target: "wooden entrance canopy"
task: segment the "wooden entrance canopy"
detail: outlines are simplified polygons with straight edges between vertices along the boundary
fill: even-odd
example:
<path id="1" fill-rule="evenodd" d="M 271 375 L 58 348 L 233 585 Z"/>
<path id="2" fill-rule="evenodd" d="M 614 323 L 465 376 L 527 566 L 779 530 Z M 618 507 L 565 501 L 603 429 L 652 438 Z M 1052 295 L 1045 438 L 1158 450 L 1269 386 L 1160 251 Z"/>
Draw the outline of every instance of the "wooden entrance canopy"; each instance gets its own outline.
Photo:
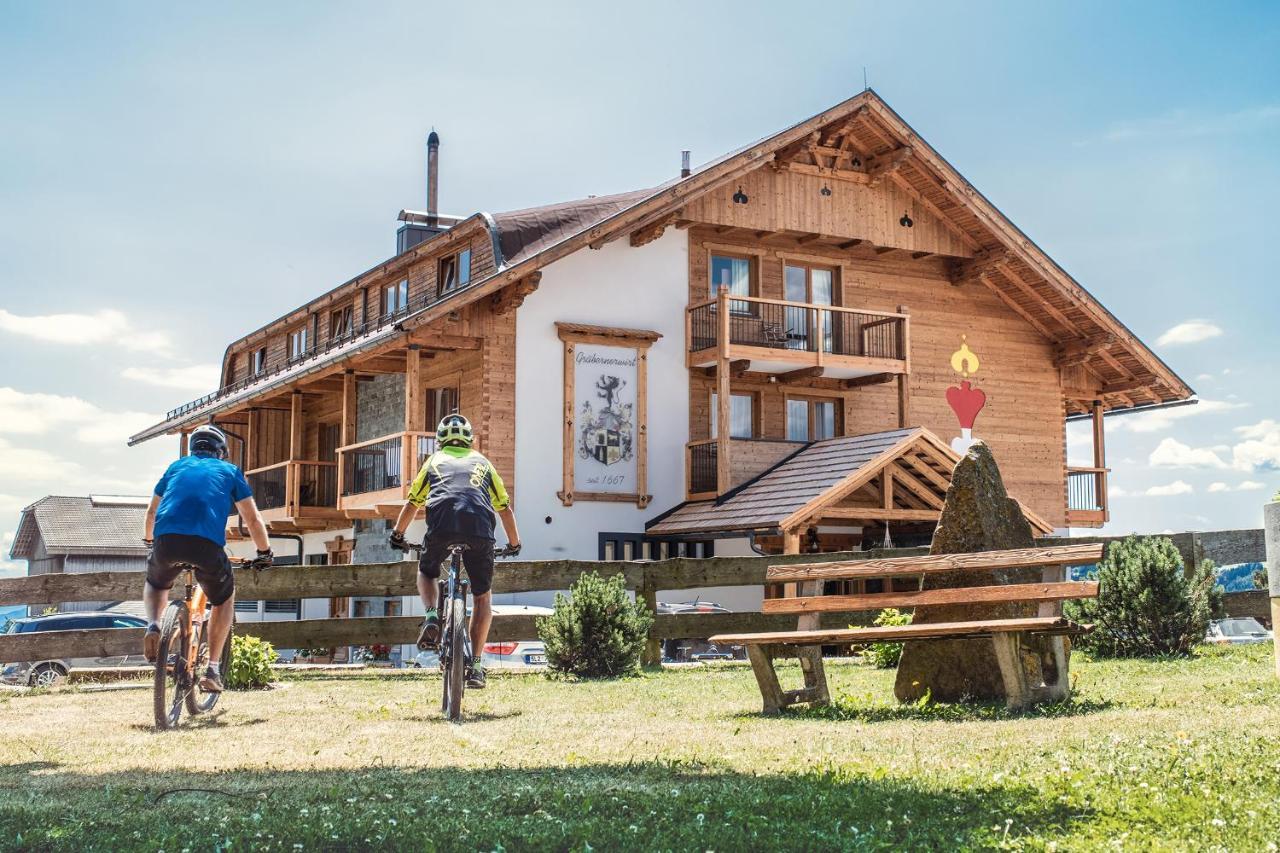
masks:
<path id="1" fill-rule="evenodd" d="M 820 525 L 877 525 L 897 522 L 904 523 L 935 522 L 939 519 L 953 470 L 960 457 L 938 437 L 925 428 L 909 428 L 815 442 L 717 500 L 686 502 L 648 524 L 647 533 L 656 536 L 694 535 L 723 537 L 780 530 L 788 540 L 798 536 L 804 529 Z M 1037 535 L 1048 535 L 1054 528 L 1024 506 L 1023 512 Z"/>

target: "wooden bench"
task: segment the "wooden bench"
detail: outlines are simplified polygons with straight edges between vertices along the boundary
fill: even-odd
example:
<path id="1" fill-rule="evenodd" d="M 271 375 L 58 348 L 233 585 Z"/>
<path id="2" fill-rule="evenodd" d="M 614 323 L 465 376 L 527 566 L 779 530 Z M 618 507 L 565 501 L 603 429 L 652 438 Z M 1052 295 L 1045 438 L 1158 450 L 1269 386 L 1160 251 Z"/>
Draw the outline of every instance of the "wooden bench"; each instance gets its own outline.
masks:
<path id="1" fill-rule="evenodd" d="M 1069 696 L 1069 649 L 1064 642 L 1053 643 L 1052 682 L 1030 685 L 1020 654 L 1024 639 L 1033 636 L 1063 637 L 1087 632 L 1091 627 L 1077 624 L 1060 616 L 1062 600 L 1097 597 L 1096 581 L 1066 581 L 1066 567 L 1096 563 L 1103 557 L 1103 545 L 1094 544 L 960 554 L 775 566 L 767 568 L 766 582 L 797 585 L 799 596 L 764 600 L 762 612 L 800 615 L 797 631 L 713 636 L 713 643 L 745 646 L 762 694 L 764 713 L 779 713 L 783 707 L 797 703 L 824 704 L 830 700 L 821 653 L 822 645 L 859 645 L 873 642 L 918 641 L 953 639 L 991 639 L 1010 708 L 1044 701 L 1059 701 Z M 943 605 L 1037 603 L 1040 613 L 1034 617 L 852 629 L 819 629 L 820 614 L 875 611 L 887 608 L 920 608 Z M 987 572 L 1041 567 L 1043 582 L 893 591 L 893 580 L 915 579 L 922 588 L 925 577 L 948 572 Z M 822 596 L 825 581 L 884 579 L 886 592 Z M 804 687 L 782 691 L 774 665 L 777 657 L 797 657 L 802 667 Z"/>

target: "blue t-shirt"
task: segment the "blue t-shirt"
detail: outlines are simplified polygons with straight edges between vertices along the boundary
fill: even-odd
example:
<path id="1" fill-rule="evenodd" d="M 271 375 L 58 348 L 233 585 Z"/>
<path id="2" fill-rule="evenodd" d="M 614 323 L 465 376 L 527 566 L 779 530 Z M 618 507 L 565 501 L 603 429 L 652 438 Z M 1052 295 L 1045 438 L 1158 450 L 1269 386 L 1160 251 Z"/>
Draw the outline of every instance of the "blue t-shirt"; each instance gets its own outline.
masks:
<path id="1" fill-rule="evenodd" d="M 241 470 L 233 464 L 209 455 L 194 454 L 179 459 L 169 466 L 155 487 L 155 494 L 161 498 L 157 512 L 154 535 L 158 536 L 171 533 L 200 536 L 220 546 L 225 545 L 227 518 L 234 510 L 234 504 L 252 494 Z"/>

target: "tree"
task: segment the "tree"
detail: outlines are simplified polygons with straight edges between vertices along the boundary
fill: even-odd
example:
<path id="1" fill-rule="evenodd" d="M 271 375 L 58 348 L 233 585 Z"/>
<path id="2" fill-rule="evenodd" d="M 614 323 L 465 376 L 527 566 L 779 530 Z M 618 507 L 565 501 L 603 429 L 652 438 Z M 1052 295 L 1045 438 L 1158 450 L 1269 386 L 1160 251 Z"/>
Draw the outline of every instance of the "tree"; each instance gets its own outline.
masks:
<path id="1" fill-rule="evenodd" d="M 1165 537 L 1142 538 L 1132 536 L 1109 546 L 1105 559 L 1098 564 L 1099 597 L 1066 604 L 1066 615 L 1077 621 L 1094 624 L 1094 631 L 1078 639 L 1077 645 L 1099 655 L 1119 657 L 1173 655 L 1187 655 L 1196 644 L 1203 642 L 1212 614 L 1221 605 L 1221 590 L 1215 586 L 1215 567 L 1211 560 L 1202 560 L 1188 570 L 1174 544 Z"/>
<path id="2" fill-rule="evenodd" d="M 549 671 L 565 675 L 589 678 L 614 677 L 637 671 L 653 617 L 642 602 L 631 600 L 626 591 L 624 575 L 619 574 L 607 580 L 592 572 L 583 575 L 571 586 L 570 595 L 556 594 L 553 614 L 536 619 L 538 633 L 544 643 Z"/>

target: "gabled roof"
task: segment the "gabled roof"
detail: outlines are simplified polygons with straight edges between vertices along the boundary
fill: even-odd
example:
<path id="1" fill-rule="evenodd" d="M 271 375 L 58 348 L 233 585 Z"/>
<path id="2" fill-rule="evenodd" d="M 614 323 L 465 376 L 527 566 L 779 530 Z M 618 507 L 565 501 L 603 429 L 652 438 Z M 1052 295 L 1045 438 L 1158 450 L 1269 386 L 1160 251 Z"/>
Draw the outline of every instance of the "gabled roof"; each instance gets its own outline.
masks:
<path id="1" fill-rule="evenodd" d="M 45 551 L 52 555 L 95 554 L 121 556 L 145 556 L 147 549 L 141 540 L 148 497 L 47 496 L 23 509 L 10 553 L 10 559 L 31 559 L 38 539 L 42 541 Z"/>
<path id="2" fill-rule="evenodd" d="M 1106 408 L 1115 409 L 1180 401 L 1193 396 L 1192 388 L 963 177 L 870 88 L 822 112 L 693 170 L 691 174 L 651 189 L 518 210 L 491 216 L 482 212 L 470 218 L 487 222 L 495 247 L 496 272 L 412 311 L 394 326 L 407 331 L 496 292 L 574 252 L 631 235 L 638 246 L 676 221 L 683 205 L 761 167 L 804 169 L 817 174 L 893 181 L 972 250 L 974 257 L 955 265 L 954 281 L 988 288 L 1055 346 L 1059 364 L 1076 370 L 1081 387 L 1066 389 L 1070 410 L 1084 413 L 1096 385 Z M 131 444 L 203 420 L 237 405 L 241 398 L 217 392 L 129 439 Z M 379 265 L 359 278 L 400 266 L 450 237 L 447 231 Z M 299 378 L 274 377 L 249 387 L 250 397 Z M 309 370 L 330 364 L 351 353 L 333 351 L 307 362 Z"/>
<path id="3" fill-rule="evenodd" d="M 687 502 L 648 523 L 649 535 L 722 535 L 752 531 L 789 530 L 831 519 L 873 522 L 906 518 L 926 522 L 939 517 L 958 455 L 926 428 L 910 428 L 817 441 L 717 500 Z M 1039 534 L 1050 533 L 1053 527 L 1023 507 L 1024 513 Z M 888 501 L 884 500 L 884 480 L 887 476 L 897 485 Z"/>

